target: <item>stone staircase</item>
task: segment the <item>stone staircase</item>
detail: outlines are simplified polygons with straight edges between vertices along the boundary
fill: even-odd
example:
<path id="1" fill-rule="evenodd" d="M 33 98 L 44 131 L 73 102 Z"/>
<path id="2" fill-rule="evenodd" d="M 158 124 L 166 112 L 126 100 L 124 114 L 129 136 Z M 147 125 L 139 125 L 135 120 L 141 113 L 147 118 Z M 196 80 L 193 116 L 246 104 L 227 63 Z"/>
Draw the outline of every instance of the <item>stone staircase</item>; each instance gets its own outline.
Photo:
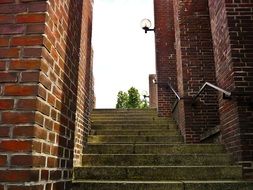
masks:
<path id="1" fill-rule="evenodd" d="M 226 153 L 223 146 L 218 144 L 184 144 L 183 139 L 172 119 L 162 118 L 157 118 L 155 109 L 148 109 L 146 110 L 94 110 L 92 117 L 92 129 L 85 152 L 83 156 L 83 166 L 74 168 L 74 190 L 253 190 L 253 182 L 244 182 L 242 179 L 242 167 L 234 165 L 230 155 Z"/>

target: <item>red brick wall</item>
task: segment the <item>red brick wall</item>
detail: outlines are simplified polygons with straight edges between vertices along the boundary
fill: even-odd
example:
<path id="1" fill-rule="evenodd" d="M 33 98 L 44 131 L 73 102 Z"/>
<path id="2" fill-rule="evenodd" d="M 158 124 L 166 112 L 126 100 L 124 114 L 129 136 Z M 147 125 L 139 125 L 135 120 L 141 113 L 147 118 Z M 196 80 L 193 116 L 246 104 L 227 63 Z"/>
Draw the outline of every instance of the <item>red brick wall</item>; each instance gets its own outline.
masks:
<path id="1" fill-rule="evenodd" d="M 154 0 L 155 24 L 155 30 L 156 52 L 156 68 L 157 78 L 158 108 L 158 112 L 159 116 L 167 116 L 171 115 L 172 106 L 175 100 L 175 96 L 168 88 L 168 83 L 169 81 L 173 87 L 177 89 L 176 75 L 175 54 L 174 41 L 175 43 L 174 20 L 172 19 L 174 15 L 173 6 L 173 1 L 169 0 Z"/>
<path id="2" fill-rule="evenodd" d="M 85 144 L 86 138 L 90 129 L 90 113 L 94 106 L 93 99 L 94 94 L 93 90 L 92 57 L 93 52 L 92 51 L 91 43 L 92 25 L 92 1 L 84 1 L 82 13 L 82 21 L 81 25 L 82 27 L 81 36 L 78 36 L 81 40 L 80 62 L 78 70 L 79 72 L 77 81 L 78 85 L 77 96 L 77 101 L 76 124 L 77 128 L 75 136 L 75 153 L 74 155 L 75 165 L 79 165 L 83 162 L 81 161 L 82 157 L 83 145 Z"/>
<path id="3" fill-rule="evenodd" d="M 149 77 L 149 107 L 152 108 L 157 108 L 157 89 L 156 78 L 156 74 L 150 74 Z"/>
<path id="4" fill-rule="evenodd" d="M 206 89 L 203 96 L 200 97 L 195 106 L 192 106 L 192 98 L 196 95 L 200 88 L 205 82 L 216 83 L 215 78 L 214 58 L 213 55 L 212 40 L 209 15 L 208 2 L 207 0 L 198 1 L 186 0 L 182 0 L 178 1 L 174 1 L 175 23 L 176 42 L 177 66 L 177 74 L 178 88 L 180 96 L 184 98 L 179 104 L 177 110 L 179 117 L 178 122 L 182 133 L 185 137 L 186 142 L 199 142 L 202 132 L 219 124 L 217 93 L 211 89 Z"/>
<path id="5" fill-rule="evenodd" d="M 247 161 L 253 161 L 253 146 L 252 142 L 253 136 L 252 134 L 253 130 L 253 110 L 252 106 L 253 82 L 252 54 L 253 40 L 253 23 L 252 18 L 253 14 L 253 1 L 238 1 L 210 0 L 209 3 L 213 35 L 217 80 L 218 85 L 232 92 L 234 98 L 230 101 L 225 101 L 220 98 L 220 108 L 221 120 L 222 138 L 228 150 L 233 153 L 237 161 L 243 161 L 247 167 L 248 166 Z M 250 177 L 246 172 L 245 177 L 253 179 L 252 172 Z"/>
<path id="6" fill-rule="evenodd" d="M 179 1 L 175 0 L 173 0 L 174 16 L 175 17 L 171 19 L 174 19 L 175 31 L 175 38 L 176 58 L 176 70 L 177 84 L 178 88 L 177 93 L 178 93 L 180 97 L 184 97 L 183 78 L 183 73 L 182 60 L 181 55 L 182 57 L 181 48 L 180 30 L 179 19 Z M 186 137 L 185 112 L 185 108 L 184 101 L 180 100 L 178 104 L 173 112 L 173 116 L 177 122 L 179 129 L 180 127 L 181 134 L 185 137 Z"/>
<path id="7" fill-rule="evenodd" d="M 91 29 L 91 13 L 92 7 L 90 1 L 53 0 L 47 1 L 25 0 L 6 0 L 0 2 L 0 119 L 0 190 L 4 185 L 5 189 L 25 189 L 24 182 L 33 189 L 67 189 L 72 178 L 73 159 L 77 166 L 81 161 L 80 154 L 83 148 L 83 131 L 88 131 L 89 127 L 90 95 L 90 79 L 91 47 L 90 43 Z"/>

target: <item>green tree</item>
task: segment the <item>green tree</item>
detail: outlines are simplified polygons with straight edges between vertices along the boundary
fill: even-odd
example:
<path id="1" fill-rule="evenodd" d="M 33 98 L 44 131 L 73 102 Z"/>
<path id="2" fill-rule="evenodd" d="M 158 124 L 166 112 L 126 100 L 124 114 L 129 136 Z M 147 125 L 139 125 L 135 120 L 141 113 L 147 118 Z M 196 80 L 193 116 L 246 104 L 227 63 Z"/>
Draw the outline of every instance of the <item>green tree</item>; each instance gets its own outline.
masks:
<path id="1" fill-rule="evenodd" d="M 122 91 L 119 91 L 117 95 L 117 101 L 116 108 L 130 109 L 139 108 L 144 109 L 149 107 L 149 105 L 146 99 L 141 100 L 139 91 L 136 88 L 132 87 L 128 90 L 128 92 L 127 93 Z"/>
<path id="2" fill-rule="evenodd" d="M 141 102 L 139 91 L 136 88 L 132 87 L 128 90 L 128 108 L 140 108 Z"/>
<path id="3" fill-rule="evenodd" d="M 128 98 L 128 94 L 126 92 L 120 91 L 119 91 L 117 95 L 117 101 L 116 108 L 127 108 Z"/>

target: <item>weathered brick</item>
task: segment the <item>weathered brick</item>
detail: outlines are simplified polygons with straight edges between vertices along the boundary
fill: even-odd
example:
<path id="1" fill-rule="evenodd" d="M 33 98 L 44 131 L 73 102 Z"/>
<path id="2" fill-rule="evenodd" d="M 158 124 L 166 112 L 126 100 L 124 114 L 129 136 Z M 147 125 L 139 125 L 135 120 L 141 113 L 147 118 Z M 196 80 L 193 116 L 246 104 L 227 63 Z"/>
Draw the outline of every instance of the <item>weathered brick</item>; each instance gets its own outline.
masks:
<path id="1" fill-rule="evenodd" d="M 38 23 L 40 24 L 31 24 L 27 25 L 27 31 L 25 31 L 29 34 L 43 34 L 45 30 L 45 24 L 43 23 L 44 24 Z"/>
<path id="2" fill-rule="evenodd" d="M 45 157 L 41 156 L 24 155 L 15 155 L 11 157 L 11 161 L 10 161 L 12 166 L 16 166 L 29 167 L 44 167 L 45 165 L 45 159 L 46 161 Z"/>
<path id="3" fill-rule="evenodd" d="M 41 61 L 39 60 L 14 60 L 10 62 L 10 64 L 9 69 L 14 70 L 38 70 L 40 69 Z"/>
<path id="4" fill-rule="evenodd" d="M 42 170 L 41 173 L 41 179 L 44 180 L 48 181 L 49 177 L 49 170 Z"/>
<path id="5" fill-rule="evenodd" d="M 39 97 L 45 100 L 46 100 L 47 94 L 46 89 L 44 87 L 40 86 L 39 85 L 38 93 Z"/>
<path id="6" fill-rule="evenodd" d="M 37 71 L 35 72 L 22 72 L 21 74 L 21 78 L 20 82 L 39 82 L 39 72 Z"/>
<path id="7" fill-rule="evenodd" d="M 57 168 L 59 165 L 59 160 L 56 158 L 52 157 L 48 157 L 47 162 L 47 167 L 52 168 Z"/>
<path id="8" fill-rule="evenodd" d="M 13 140 L 12 140 L 4 140 L 0 142 L 0 150 L 3 152 L 28 152 L 32 151 L 32 142 L 30 141 Z"/>
<path id="9" fill-rule="evenodd" d="M 16 104 L 16 109 L 19 110 L 25 110 L 29 111 L 27 110 L 31 111 L 36 110 L 36 108 L 37 100 L 34 98 L 30 99 L 19 99 Z"/>
<path id="10" fill-rule="evenodd" d="M 0 137 L 10 137 L 10 127 L 0 127 Z"/>
<path id="11" fill-rule="evenodd" d="M 36 112 L 35 117 L 35 123 L 41 126 L 45 125 L 44 124 L 44 119 L 43 115 L 39 112 Z"/>
<path id="12" fill-rule="evenodd" d="M 44 23 L 46 19 L 46 15 L 44 13 L 41 13 L 37 14 L 26 14 L 18 15 L 16 18 L 16 22 L 19 23 Z"/>
<path id="13" fill-rule="evenodd" d="M 2 25 L 0 29 L 0 35 L 4 35 L 17 34 L 23 34 L 25 32 L 26 28 L 24 25 L 7 24 L 6 24 L 4 25 Z"/>
<path id="14" fill-rule="evenodd" d="M 49 90 L 51 90 L 52 82 L 48 77 L 49 76 L 43 75 L 45 74 L 40 74 L 39 80 L 43 86 L 44 86 Z"/>
<path id="15" fill-rule="evenodd" d="M 27 8 L 25 4 L 5 4 L 7 5 L 2 5 L 0 6 L 0 10 L 1 14 L 12 14 L 26 12 L 26 10 Z M 7 1 L 9 0 L 4 0 L 4 2 Z"/>
<path id="16" fill-rule="evenodd" d="M 47 102 L 39 101 L 38 100 L 37 107 L 38 111 L 39 111 L 44 114 L 48 116 L 50 115 L 50 106 L 45 103 Z"/>
<path id="17" fill-rule="evenodd" d="M 16 126 L 18 127 L 14 127 L 13 132 L 13 137 L 16 138 L 24 137 L 27 138 L 35 137 L 34 132 L 34 126 Z"/>
<path id="18" fill-rule="evenodd" d="M 0 167 L 2 167 L 6 165 L 7 161 L 7 156 L 5 155 L 0 155 Z"/>
<path id="19" fill-rule="evenodd" d="M 16 37 L 12 38 L 11 42 L 11 46 L 31 46 L 42 45 L 43 43 L 43 36 L 23 36 L 21 37 Z"/>
<path id="20" fill-rule="evenodd" d="M 6 38 L 0 37 L 0 47 L 8 47 L 9 45 L 9 38 Z"/>
<path id="21" fill-rule="evenodd" d="M 34 113 L 30 112 L 32 113 L 27 112 L 21 113 L 23 112 L 5 112 L 3 113 L 2 114 L 2 123 L 11 124 L 19 124 L 30 123 L 34 123 L 35 117 L 34 118 Z"/>
<path id="22" fill-rule="evenodd" d="M 18 48 L 9 48 L 7 49 L 0 49 L 0 58 L 18 58 L 19 56 L 20 49 Z"/>
<path id="23" fill-rule="evenodd" d="M 42 53 L 42 48 L 38 47 L 34 47 L 36 48 L 24 48 L 23 53 L 23 57 L 28 58 L 36 58 L 34 57 L 40 58 Z"/>
<path id="24" fill-rule="evenodd" d="M 17 80 L 17 73 L 5 72 L 0 72 L 0 83 L 6 82 L 4 83 L 9 82 L 16 82 Z"/>
<path id="25" fill-rule="evenodd" d="M 51 170 L 50 173 L 50 179 L 53 180 L 59 180 L 61 178 L 62 174 L 62 170 Z M 64 184 L 63 183 L 61 187 L 64 188 Z"/>
<path id="26" fill-rule="evenodd" d="M 4 95 L 15 96 L 32 96 L 37 95 L 38 91 L 38 86 L 34 85 L 6 85 L 4 91 Z"/>
<path id="27" fill-rule="evenodd" d="M 2 61 L 0 61 L 0 71 L 4 71 L 6 68 L 6 63 Z"/>
<path id="28" fill-rule="evenodd" d="M 15 16 L 13 15 L 0 15 L 0 22 L 1 24 L 14 23 L 15 21 Z"/>
<path id="29" fill-rule="evenodd" d="M 14 100 L 12 99 L 0 99 L 0 110 L 11 110 L 13 108 L 14 104 Z"/>
<path id="30" fill-rule="evenodd" d="M 34 181 L 38 181 L 39 177 L 39 171 L 33 170 L 7 170 L 4 172 L 0 172 L 0 181 L 5 182 L 19 182 Z"/>
<path id="31" fill-rule="evenodd" d="M 48 95 L 48 99 L 47 100 L 50 105 L 54 107 L 55 107 L 56 101 L 56 100 L 55 96 L 49 93 Z"/>

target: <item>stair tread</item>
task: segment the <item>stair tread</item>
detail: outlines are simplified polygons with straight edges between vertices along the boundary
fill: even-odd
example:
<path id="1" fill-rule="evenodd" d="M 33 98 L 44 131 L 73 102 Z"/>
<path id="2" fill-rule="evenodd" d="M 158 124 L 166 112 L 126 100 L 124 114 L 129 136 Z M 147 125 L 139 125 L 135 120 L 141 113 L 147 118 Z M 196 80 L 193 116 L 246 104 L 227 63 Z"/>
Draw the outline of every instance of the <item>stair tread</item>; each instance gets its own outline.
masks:
<path id="1" fill-rule="evenodd" d="M 179 153 L 171 154 L 93 154 L 85 153 L 87 154 L 83 154 L 83 156 L 87 156 L 90 155 L 94 156 L 98 155 L 99 157 L 99 155 L 112 156 L 229 156 L 228 154 L 224 153 L 213 154 L 209 153 L 204 153 L 188 154 L 177 154 Z"/>
<path id="2" fill-rule="evenodd" d="M 75 180 L 72 182 L 77 183 L 81 182 L 94 183 L 133 183 L 137 184 L 148 183 L 244 183 L 253 184 L 253 181 L 235 180 L 179 180 L 181 181 L 173 180 L 166 180 L 158 181 L 154 180 L 150 181 L 146 181 L 140 180 L 141 181 L 125 180 L 86 180 L 80 179 L 82 180 Z"/>
<path id="3" fill-rule="evenodd" d="M 78 167 L 74 169 L 76 179 L 82 179 L 99 180 L 97 179 L 106 180 L 134 180 L 138 181 L 142 180 L 146 181 L 155 180 L 196 180 L 200 179 L 205 180 L 216 180 L 220 179 L 233 180 L 239 180 L 242 178 L 241 167 L 239 166 L 89 166 L 85 167 Z"/>
<path id="4" fill-rule="evenodd" d="M 144 143 L 144 146 L 147 142 L 130 142 L 132 143 L 126 142 L 121 142 L 115 141 L 117 142 L 109 142 L 112 146 L 113 144 L 124 145 L 128 145 L 132 144 L 135 145 L 133 144 L 143 145 Z M 161 143 L 157 142 L 148 142 L 150 145 L 154 144 L 159 145 L 165 143 L 163 142 L 159 142 Z M 108 142 L 102 142 L 99 144 L 104 145 L 108 144 Z M 176 142 L 179 144 L 183 144 L 185 142 L 180 141 Z M 91 142 L 88 144 L 93 144 Z"/>
<path id="5" fill-rule="evenodd" d="M 181 165 L 194 166 L 204 166 L 217 165 L 221 166 L 228 165 L 232 165 L 232 159 L 230 155 L 224 154 L 83 154 L 83 166 L 120 166 L 154 166 L 152 165 L 161 166 L 177 166 Z"/>
<path id="6" fill-rule="evenodd" d="M 140 181 L 133 181 L 129 180 L 129 181 L 120 181 L 90 180 L 75 180 L 77 181 L 73 181 L 73 184 L 77 185 L 77 190 L 85 189 L 90 190 L 98 189 L 105 190 L 130 190 L 128 189 L 137 190 L 169 190 L 167 189 L 176 190 L 231 190 L 252 190 L 253 188 L 253 182 L 244 181 L 230 180 L 222 180 L 216 181 L 218 180 L 208 181 L 209 180 L 203 181 L 187 181 L 183 180 L 177 181 Z"/>
<path id="7" fill-rule="evenodd" d="M 150 135 L 89 135 L 89 137 L 114 137 L 112 138 L 117 137 L 131 137 L 129 138 L 134 137 L 183 137 L 180 135 L 152 135 L 148 134 Z"/>
<path id="8" fill-rule="evenodd" d="M 140 128 L 138 129 L 128 129 L 118 130 L 114 129 L 110 130 L 109 128 L 109 130 L 105 129 L 95 129 L 97 130 L 91 129 L 94 131 L 104 131 L 108 132 L 106 131 L 111 131 L 115 132 L 116 131 L 125 132 L 134 131 L 138 132 L 141 131 L 139 132 L 146 131 L 155 132 L 159 131 L 160 132 L 164 132 L 164 129 L 159 129 L 149 128 L 151 129 L 145 128 Z M 176 129 L 169 129 L 167 130 L 172 130 L 177 131 Z"/>
<path id="9" fill-rule="evenodd" d="M 126 168 L 241 168 L 241 166 L 239 165 L 217 165 L 207 166 L 209 165 L 205 166 L 184 166 L 186 165 L 182 166 L 183 165 L 175 166 L 157 166 L 153 165 L 151 166 L 79 166 L 75 167 L 76 169 L 85 168 L 123 168 L 121 169 Z"/>
<path id="10" fill-rule="evenodd" d="M 218 144 L 185 144 L 169 143 L 164 143 L 160 144 L 160 143 L 158 144 L 157 145 L 162 146 L 160 145 L 169 146 L 178 146 L 193 147 L 199 147 L 212 146 L 214 147 L 219 146 L 223 147 L 222 145 Z M 124 144 L 128 146 L 134 146 L 132 145 L 136 146 L 140 145 L 141 146 L 148 145 L 153 146 L 157 146 L 155 145 L 157 144 L 146 143 L 147 144 L 131 143 L 127 143 L 129 144 Z M 107 143 L 103 144 L 99 143 L 88 143 L 88 145 L 103 145 L 103 146 L 106 145 L 108 146 L 113 145 L 113 146 L 117 145 L 121 146 L 121 144 L 115 144 Z"/>

